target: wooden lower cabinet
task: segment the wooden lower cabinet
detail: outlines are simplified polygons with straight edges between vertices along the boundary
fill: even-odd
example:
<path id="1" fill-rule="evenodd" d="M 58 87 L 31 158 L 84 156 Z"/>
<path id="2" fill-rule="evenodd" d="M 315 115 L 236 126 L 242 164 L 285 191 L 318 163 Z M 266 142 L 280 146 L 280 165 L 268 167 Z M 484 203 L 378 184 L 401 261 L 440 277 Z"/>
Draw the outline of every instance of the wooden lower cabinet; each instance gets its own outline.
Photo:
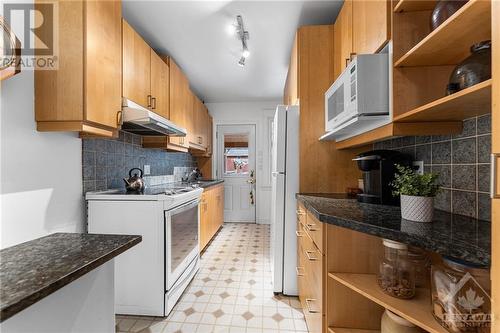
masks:
<path id="1" fill-rule="evenodd" d="M 222 184 L 219 184 L 208 188 L 203 192 L 200 204 L 200 235 L 199 240 L 200 252 L 204 250 L 204 249 L 221 227 L 223 223 L 224 201 L 223 203 L 224 192 L 224 188 Z"/>
<path id="2" fill-rule="evenodd" d="M 324 311 L 324 299 L 323 295 L 324 287 L 324 255 L 321 249 L 323 248 L 322 231 L 322 224 L 306 211 L 303 206 L 299 204 L 297 211 L 297 245 L 298 257 L 297 270 L 299 297 L 304 314 L 305 319 L 310 333 L 323 333 Z M 322 243 L 317 244 L 317 240 Z"/>

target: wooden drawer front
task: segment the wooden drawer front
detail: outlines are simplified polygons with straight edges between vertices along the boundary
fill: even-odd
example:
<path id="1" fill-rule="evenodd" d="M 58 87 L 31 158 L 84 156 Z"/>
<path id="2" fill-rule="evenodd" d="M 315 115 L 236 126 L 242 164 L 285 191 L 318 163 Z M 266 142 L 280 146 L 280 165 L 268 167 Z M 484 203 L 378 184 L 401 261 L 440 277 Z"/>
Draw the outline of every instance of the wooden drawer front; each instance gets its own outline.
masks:
<path id="1" fill-rule="evenodd" d="M 306 289 L 307 283 L 306 281 L 307 273 L 305 265 L 306 263 L 306 259 L 304 253 L 304 238 L 307 238 L 307 234 L 306 236 L 303 225 L 298 221 L 297 224 L 297 232 L 296 230 L 297 238 L 297 265 L 296 269 L 298 285 L 299 299 L 302 301 L 306 296 L 307 291 Z"/>
<path id="2" fill-rule="evenodd" d="M 304 223 L 307 234 L 310 236 L 314 243 L 321 253 L 324 253 L 323 248 L 323 234 L 324 234 L 323 230 L 324 224 L 319 221 L 308 211 L 307 210 L 306 220 L 305 218 L 306 223 L 305 224 Z"/>
<path id="3" fill-rule="evenodd" d="M 305 207 L 300 203 L 298 203 L 297 206 L 296 215 L 297 213 L 297 222 L 302 224 L 305 225 L 306 223 L 306 219 L 307 215 Z"/>
<path id="4" fill-rule="evenodd" d="M 315 308 L 321 312 L 322 308 L 323 288 L 323 255 L 318 250 L 310 237 L 305 234 L 303 235 L 300 248 L 302 252 L 301 255 L 301 264 L 304 268 L 304 272 L 308 290 L 307 294 L 307 298 L 314 299 Z"/>

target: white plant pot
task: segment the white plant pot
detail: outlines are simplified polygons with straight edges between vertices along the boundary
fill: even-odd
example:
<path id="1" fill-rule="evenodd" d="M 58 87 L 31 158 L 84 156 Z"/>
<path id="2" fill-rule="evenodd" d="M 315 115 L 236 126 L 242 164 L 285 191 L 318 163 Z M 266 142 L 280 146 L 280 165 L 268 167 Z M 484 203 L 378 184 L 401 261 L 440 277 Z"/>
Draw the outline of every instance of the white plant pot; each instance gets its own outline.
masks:
<path id="1" fill-rule="evenodd" d="M 402 218 L 406 220 L 414 221 L 419 222 L 432 222 L 433 218 L 434 208 L 434 197 L 411 196 L 405 195 L 401 195 L 401 210 Z"/>

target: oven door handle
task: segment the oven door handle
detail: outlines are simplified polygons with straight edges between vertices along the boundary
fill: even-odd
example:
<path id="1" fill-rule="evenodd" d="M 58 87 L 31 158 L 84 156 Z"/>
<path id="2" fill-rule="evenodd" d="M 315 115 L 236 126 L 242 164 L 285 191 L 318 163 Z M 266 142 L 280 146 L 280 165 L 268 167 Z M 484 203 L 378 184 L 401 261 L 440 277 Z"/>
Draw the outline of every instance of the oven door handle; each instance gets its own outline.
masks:
<path id="1" fill-rule="evenodd" d="M 195 199 L 186 203 L 169 210 L 165 211 L 171 216 L 179 214 L 186 211 L 199 205 L 200 200 L 199 199 Z"/>

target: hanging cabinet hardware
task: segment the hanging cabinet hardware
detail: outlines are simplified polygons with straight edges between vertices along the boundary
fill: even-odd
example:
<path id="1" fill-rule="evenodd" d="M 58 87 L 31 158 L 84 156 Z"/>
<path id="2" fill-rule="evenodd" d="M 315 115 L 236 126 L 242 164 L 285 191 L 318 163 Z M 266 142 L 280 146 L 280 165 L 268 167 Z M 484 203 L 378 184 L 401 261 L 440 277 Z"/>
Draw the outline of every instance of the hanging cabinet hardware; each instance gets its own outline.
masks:
<path id="1" fill-rule="evenodd" d="M 490 197 L 493 199 L 499 199 L 500 197 L 500 193 L 498 193 L 498 175 L 499 171 L 497 170 L 498 166 L 498 160 L 500 157 L 500 153 L 492 153 L 491 156 L 491 170 L 490 193 Z"/>
<path id="2" fill-rule="evenodd" d="M 147 107 L 151 107 L 151 105 L 152 95 L 147 95 L 147 105 L 148 103 Z"/>
<path id="3" fill-rule="evenodd" d="M 302 267 L 296 267 L 296 272 L 298 277 L 306 276 L 305 275 L 305 273 L 301 273 L 300 270 L 304 270 L 304 268 Z"/>
<path id="4" fill-rule="evenodd" d="M 313 310 L 310 305 L 311 302 L 315 302 L 317 300 L 313 299 L 305 299 L 306 307 L 307 307 L 307 311 L 310 313 L 318 313 L 319 311 L 317 310 Z"/>
<path id="5" fill-rule="evenodd" d="M 316 257 L 312 257 L 311 254 L 312 254 L 316 251 L 305 251 L 306 257 L 307 255 L 308 260 L 313 261 L 315 261 L 319 259 Z"/>

